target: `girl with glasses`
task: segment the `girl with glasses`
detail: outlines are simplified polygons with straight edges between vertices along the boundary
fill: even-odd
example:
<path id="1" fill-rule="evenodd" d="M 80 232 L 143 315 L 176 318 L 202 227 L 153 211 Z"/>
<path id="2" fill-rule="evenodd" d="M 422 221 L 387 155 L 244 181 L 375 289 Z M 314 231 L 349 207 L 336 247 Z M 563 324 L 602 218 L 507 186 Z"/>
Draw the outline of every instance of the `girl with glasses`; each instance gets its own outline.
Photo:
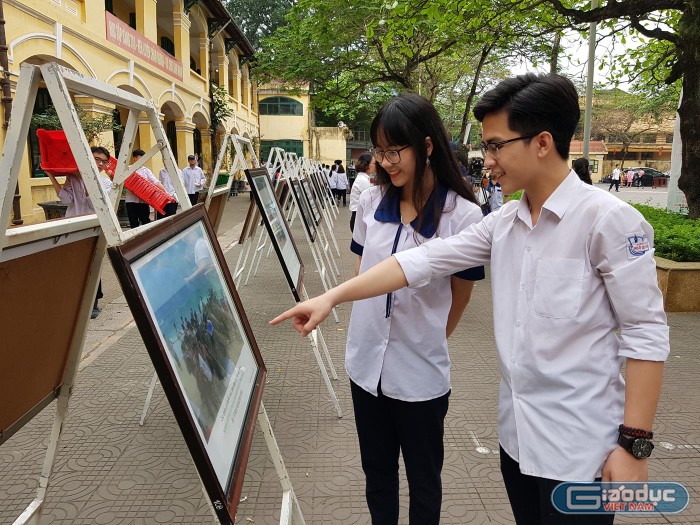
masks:
<path id="1" fill-rule="evenodd" d="M 413 524 L 437 524 L 440 518 L 444 423 L 450 392 L 450 360 L 446 340 L 455 328 L 469 300 L 475 280 L 484 279 L 484 271 L 482 267 L 434 280 L 429 286 L 414 290 L 403 289 L 390 295 L 354 302 L 347 339 L 346 367 L 349 374 L 363 469 L 366 476 L 366 496 L 373 524 L 397 524 L 399 512 L 398 463 L 400 450 L 403 455 L 410 491 L 409 522 Z M 438 113 L 429 101 L 415 94 L 406 94 L 391 100 L 379 112 L 371 125 L 372 155 L 375 159 L 377 185 L 369 187 L 358 196 L 351 250 L 358 255 L 357 272 L 362 273 L 390 255 L 416 246 L 432 238 L 449 236 L 481 220 L 482 214 L 472 190 L 465 184 Z M 351 210 L 356 203 L 351 195 Z"/>

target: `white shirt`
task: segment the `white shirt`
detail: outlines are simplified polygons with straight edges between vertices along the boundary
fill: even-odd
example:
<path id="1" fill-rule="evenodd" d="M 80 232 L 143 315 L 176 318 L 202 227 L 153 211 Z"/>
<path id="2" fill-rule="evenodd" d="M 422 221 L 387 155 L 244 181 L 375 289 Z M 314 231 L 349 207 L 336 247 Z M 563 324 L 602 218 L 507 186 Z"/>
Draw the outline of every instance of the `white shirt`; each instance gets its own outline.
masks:
<path id="1" fill-rule="evenodd" d="M 620 178 L 621 171 L 619 168 L 615 168 L 613 171 L 612 175 L 612 179 L 615 180 L 619 180 Z"/>
<path id="2" fill-rule="evenodd" d="M 177 200 L 177 195 L 176 190 L 173 184 L 169 173 L 164 166 L 159 173 L 159 178 L 161 183 L 166 190 L 171 196 Z"/>
<path id="3" fill-rule="evenodd" d="M 364 390 L 376 396 L 380 379 L 383 395 L 405 401 L 422 401 L 437 398 L 450 390 L 450 362 L 446 337 L 446 325 L 451 303 L 451 284 L 449 275 L 435 280 L 429 286 L 418 290 L 405 288 L 392 294 L 354 302 L 348 332 L 346 351 L 346 367 L 349 377 Z M 415 231 L 416 222 L 405 225 L 401 223 L 399 198 L 391 199 L 389 193 L 382 199 L 382 188 L 375 186 L 362 193 L 359 200 L 351 250 L 362 257 L 360 273 L 365 271 L 394 253 L 411 248 L 434 236 L 449 236 L 480 220 L 482 216 L 480 208 L 443 187 L 433 192 L 427 205 L 435 199 L 442 199 L 444 211 L 438 226 L 428 216 L 419 233 Z M 470 280 L 484 279 L 483 268 L 460 272 L 458 276 Z"/>
<path id="4" fill-rule="evenodd" d="M 182 170 L 182 175 L 185 188 L 188 194 L 193 194 L 202 188 L 206 180 L 202 170 L 198 165 L 193 168 L 188 166 Z"/>
<path id="5" fill-rule="evenodd" d="M 347 189 L 348 181 L 346 172 L 339 173 L 337 170 L 334 174 L 335 180 L 335 189 L 345 190 Z"/>
<path id="6" fill-rule="evenodd" d="M 357 211 L 357 209 L 359 198 L 363 191 L 372 186 L 369 176 L 363 172 L 359 172 L 356 177 L 351 189 L 350 195 L 349 208 L 350 212 Z"/>
<path id="7" fill-rule="evenodd" d="M 160 182 L 147 167 L 143 166 L 144 167 L 139 168 L 135 173 L 156 185 Z M 125 197 L 125 202 L 136 203 L 146 203 L 138 197 L 127 189 Z"/>
<path id="8" fill-rule="evenodd" d="M 95 213 L 92 203 L 81 175 L 77 175 L 71 174 L 66 176 L 66 180 L 58 196 L 62 204 L 66 204 L 67 206 L 65 217 L 72 217 L 82 215 Z M 104 172 L 99 171 L 99 180 L 108 195 L 111 190 L 111 180 L 104 175 Z"/>
<path id="9" fill-rule="evenodd" d="M 616 445 L 618 425 L 623 422 L 625 385 L 619 370 L 625 358 L 664 362 L 669 352 L 669 335 L 653 257 L 653 229 L 634 208 L 594 186 L 582 183 L 573 170 L 544 204 L 537 225 L 533 228 L 527 200 L 512 201 L 453 238 L 432 240 L 417 249 L 395 255 L 403 269 L 410 286 L 419 286 L 464 266 L 491 263 L 495 339 L 500 362 L 499 440 L 505 451 L 518 462 L 523 474 L 564 481 L 590 481 L 600 476 L 603 463 Z"/>
<path id="10" fill-rule="evenodd" d="M 490 186 L 489 204 L 491 209 L 491 212 L 495 212 L 503 206 L 503 194 L 500 185 L 494 185 L 496 184 Z"/>

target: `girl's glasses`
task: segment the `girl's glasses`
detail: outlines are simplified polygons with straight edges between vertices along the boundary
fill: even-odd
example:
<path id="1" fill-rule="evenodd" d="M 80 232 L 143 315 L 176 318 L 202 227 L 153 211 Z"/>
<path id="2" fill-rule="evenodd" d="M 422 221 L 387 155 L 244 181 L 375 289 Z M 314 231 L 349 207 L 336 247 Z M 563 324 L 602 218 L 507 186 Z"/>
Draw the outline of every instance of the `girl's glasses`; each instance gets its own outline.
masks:
<path id="1" fill-rule="evenodd" d="M 387 161 L 392 164 L 396 164 L 400 162 L 400 152 L 410 147 L 411 146 L 405 146 L 401 148 L 396 150 L 381 151 L 374 148 L 370 149 L 370 153 L 377 162 L 380 163 L 386 158 Z"/>

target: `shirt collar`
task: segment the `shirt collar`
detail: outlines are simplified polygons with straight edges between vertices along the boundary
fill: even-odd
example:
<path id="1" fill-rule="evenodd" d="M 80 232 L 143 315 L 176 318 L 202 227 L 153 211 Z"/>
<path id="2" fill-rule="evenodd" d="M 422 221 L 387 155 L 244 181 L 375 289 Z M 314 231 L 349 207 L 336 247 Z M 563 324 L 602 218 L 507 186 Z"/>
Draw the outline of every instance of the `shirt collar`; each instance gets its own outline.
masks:
<path id="1" fill-rule="evenodd" d="M 543 204 L 543 208 L 548 210 L 555 214 L 561 219 L 565 213 L 573 199 L 576 192 L 583 183 L 578 176 L 575 171 L 571 170 L 569 174 Z"/>
<path id="2" fill-rule="evenodd" d="M 555 214 L 560 219 L 563 217 L 574 197 L 575 193 L 583 183 L 573 169 L 549 197 L 545 202 L 542 207 Z M 518 205 L 517 213 L 517 217 L 525 222 L 531 217 L 529 206 L 526 193 L 524 193 Z"/>
<path id="3" fill-rule="evenodd" d="M 374 216 L 375 220 L 382 222 L 401 223 L 400 200 L 400 191 L 394 192 L 386 192 L 375 212 Z M 421 235 L 425 238 L 431 238 L 437 231 L 438 224 L 434 222 L 434 218 L 432 214 L 427 215 L 418 229 L 418 217 L 411 222 L 411 226 Z M 423 209 L 432 209 L 437 198 L 440 205 L 440 209 L 444 209 L 448 191 L 447 187 L 438 182 L 425 204 Z"/>

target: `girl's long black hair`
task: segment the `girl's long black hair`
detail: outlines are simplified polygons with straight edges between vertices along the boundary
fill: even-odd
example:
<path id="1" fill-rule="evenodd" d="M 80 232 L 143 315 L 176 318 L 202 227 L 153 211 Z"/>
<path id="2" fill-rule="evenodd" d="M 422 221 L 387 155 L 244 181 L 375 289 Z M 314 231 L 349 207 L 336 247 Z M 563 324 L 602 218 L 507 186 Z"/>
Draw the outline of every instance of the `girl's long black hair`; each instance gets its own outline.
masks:
<path id="1" fill-rule="evenodd" d="M 434 106 L 426 99 L 416 94 L 403 94 L 388 101 L 380 110 L 371 124 L 370 134 L 373 145 L 377 146 L 380 136 L 383 143 L 399 147 L 410 146 L 414 151 L 416 162 L 412 191 L 414 208 L 418 211 L 418 230 L 428 217 L 432 217 L 437 226 L 443 211 L 438 198 L 432 200 L 434 209 L 423 209 L 429 195 L 424 195 L 424 180 L 428 157 L 425 142 L 426 136 L 431 138 L 433 146 L 429 164 L 437 182 L 452 190 L 458 195 L 478 205 L 472 188 L 468 186 L 461 175 L 455 154 L 452 152 L 445 128 Z M 377 183 L 382 186 L 384 192 L 393 198 L 400 198 L 401 188 L 393 186 L 390 177 L 378 161 L 376 165 Z"/>

